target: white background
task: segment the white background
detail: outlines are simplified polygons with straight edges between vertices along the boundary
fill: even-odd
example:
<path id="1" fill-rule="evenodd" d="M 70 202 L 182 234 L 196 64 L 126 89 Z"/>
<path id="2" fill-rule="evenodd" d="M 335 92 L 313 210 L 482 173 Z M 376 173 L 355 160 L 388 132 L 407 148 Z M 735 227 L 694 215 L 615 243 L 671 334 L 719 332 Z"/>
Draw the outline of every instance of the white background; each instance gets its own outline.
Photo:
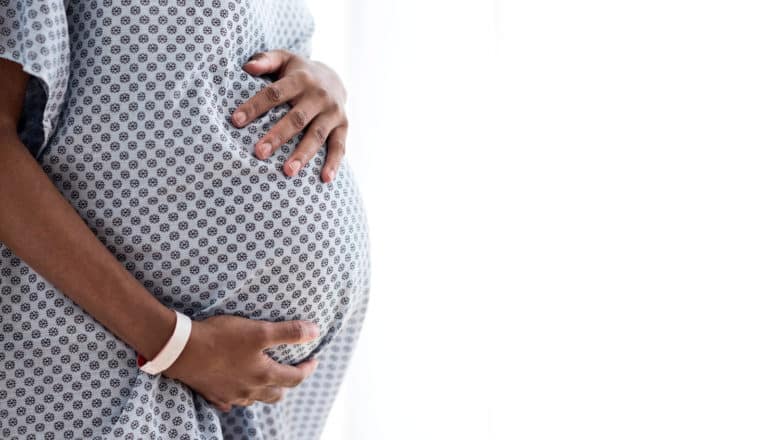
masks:
<path id="1" fill-rule="evenodd" d="M 351 126 L 347 153 L 365 198 L 371 231 L 373 286 L 370 308 L 353 362 L 329 420 L 324 440 L 443 439 L 769 439 L 770 430 L 770 5 L 761 1 L 590 1 L 308 0 L 316 18 L 314 57 L 337 69 L 348 87 Z"/>

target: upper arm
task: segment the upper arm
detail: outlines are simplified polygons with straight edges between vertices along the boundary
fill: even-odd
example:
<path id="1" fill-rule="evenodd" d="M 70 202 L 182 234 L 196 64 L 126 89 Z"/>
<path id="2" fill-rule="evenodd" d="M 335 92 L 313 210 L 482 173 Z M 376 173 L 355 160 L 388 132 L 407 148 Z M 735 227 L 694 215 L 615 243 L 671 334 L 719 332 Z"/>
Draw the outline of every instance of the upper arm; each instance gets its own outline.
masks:
<path id="1" fill-rule="evenodd" d="M 4 138 L 9 135 L 15 136 L 17 132 L 17 127 L 21 116 L 27 84 L 29 76 L 22 68 L 20 64 L 4 59 L 0 58 L 0 88 L 0 96 L 4 98 L 0 100 L 0 135 Z"/>

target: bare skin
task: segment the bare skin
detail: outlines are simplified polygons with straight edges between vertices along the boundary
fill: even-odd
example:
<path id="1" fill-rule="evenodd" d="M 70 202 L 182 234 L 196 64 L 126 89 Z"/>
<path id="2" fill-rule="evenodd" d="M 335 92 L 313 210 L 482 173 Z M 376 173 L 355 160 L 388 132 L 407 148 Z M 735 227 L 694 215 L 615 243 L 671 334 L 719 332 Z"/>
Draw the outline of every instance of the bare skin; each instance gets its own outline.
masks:
<path id="1" fill-rule="evenodd" d="M 256 54 L 243 67 L 245 71 L 253 75 L 275 74 L 279 79 L 263 89 L 241 105 L 232 113 L 231 120 L 236 127 L 244 127 L 270 109 L 287 101 L 293 108 L 265 134 L 255 146 L 255 153 L 259 159 L 266 159 L 295 135 L 306 129 L 306 134 L 284 164 L 284 172 L 289 176 L 295 175 L 322 147 L 323 143 L 327 141 L 327 157 L 321 172 L 321 180 L 327 183 L 333 180 L 345 151 L 348 122 L 344 107 L 346 99 L 346 91 L 339 77 L 332 69 L 320 62 L 306 59 L 283 50 L 276 50 Z"/>
<path id="2" fill-rule="evenodd" d="M 17 132 L 28 76 L 18 64 L 0 59 L 0 130 L 0 189 L 0 235 L 0 240 L 29 265 L 113 333 L 147 359 L 152 359 L 160 350 L 172 333 L 176 318 L 174 311 L 163 305 L 139 283 L 95 236 L 68 201 L 56 188 L 18 137 Z M 295 366 L 284 365 L 274 361 L 263 352 L 264 348 L 286 343 L 304 343 L 318 336 L 317 325 L 305 321 L 269 322 L 228 315 L 219 315 L 200 321 L 193 321 L 191 337 L 180 357 L 163 375 L 185 383 L 222 411 L 229 411 L 233 405 L 247 405 L 257 401 L 272 403 L 282 399 L 286 388 L 298 385 L 316 369 L 318 360 L 309 360 Z"/>

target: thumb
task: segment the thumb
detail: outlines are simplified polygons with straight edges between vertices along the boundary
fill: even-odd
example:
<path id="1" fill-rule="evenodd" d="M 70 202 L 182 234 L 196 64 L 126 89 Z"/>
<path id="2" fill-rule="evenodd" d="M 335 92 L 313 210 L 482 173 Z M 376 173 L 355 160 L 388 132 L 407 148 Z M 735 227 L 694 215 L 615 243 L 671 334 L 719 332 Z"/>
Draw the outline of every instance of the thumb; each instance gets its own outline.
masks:
<path id="1" fill-rule="evenodd" d="M 273 73 L 281 69 L 289 61 L 291 54 L 282 50 L 272 50 L 274 51 L 261 52 L 257 53 L 251 57 L 243 67 L 245 71 L 253 75 L 261 75 L 269 73 Z"/>
<path id="2" fill-rule="evenodd" d="M 315 324 L 309 321 L 295 320 L 291 321 L 272 322 L 268 321 L 254 321 L 260 323 L 257 332 L 260 345 L 264 347 L 269 347 L 282 344 L 297 344 L 312 341 L 320 335 L 320 328 Z"/>

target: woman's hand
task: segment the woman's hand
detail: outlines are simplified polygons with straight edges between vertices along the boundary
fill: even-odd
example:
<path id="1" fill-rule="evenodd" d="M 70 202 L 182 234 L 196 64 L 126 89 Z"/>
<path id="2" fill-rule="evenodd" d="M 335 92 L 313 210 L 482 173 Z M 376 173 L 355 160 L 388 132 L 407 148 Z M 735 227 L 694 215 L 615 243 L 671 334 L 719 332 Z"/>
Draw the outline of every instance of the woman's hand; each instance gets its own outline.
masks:
<path id="1" fill-rule="evenodd" d="M 163 374 L 168 377 L 179 380 L 192 388 L 221 411 L 228 412 L 233 405 L 247 406 L 256 401 L 274 403 L 282 398 L 286 387 L 296 387 L 314 371 L 318 363 L 317 359 L 308 360 L 294 366 L 277 363 L 262 350 L 280 344 L 296 344 L 310 341 L 318 337 L 318 329 L 315 324 L 305 321 L 288 321 L 280 322 L 260 321 L 233 315 L 216 315 L 204 320 L 193 320 L 191 336 L 181 355 Z"/>
<path id="2" fill-rule="evenodd" d="M 236 127 L 243 127 L 277 105 L 287 102 L 294 107 L 266 133 L 255 146 L 255 155 L 264 160 L 304 128 L 308 130 L 296 149 L 284 163 L 284 172 L 289 176 L 294 176 L 327 141 L 327 152 L 326 161 L 321 173 L 322 180 L 328 183 L 333 179 L 344 153 L 348 122 L 344 109 L 346 92 L 338 75 L 328 67 L 320 62 L 308 60 L 283 50 L 278 50 L 255 54 L 244 66 L 244 70 L 252 75 L 277 74 L 278 80 L 263 89 L 237 108 L 230 119 Z"/>

